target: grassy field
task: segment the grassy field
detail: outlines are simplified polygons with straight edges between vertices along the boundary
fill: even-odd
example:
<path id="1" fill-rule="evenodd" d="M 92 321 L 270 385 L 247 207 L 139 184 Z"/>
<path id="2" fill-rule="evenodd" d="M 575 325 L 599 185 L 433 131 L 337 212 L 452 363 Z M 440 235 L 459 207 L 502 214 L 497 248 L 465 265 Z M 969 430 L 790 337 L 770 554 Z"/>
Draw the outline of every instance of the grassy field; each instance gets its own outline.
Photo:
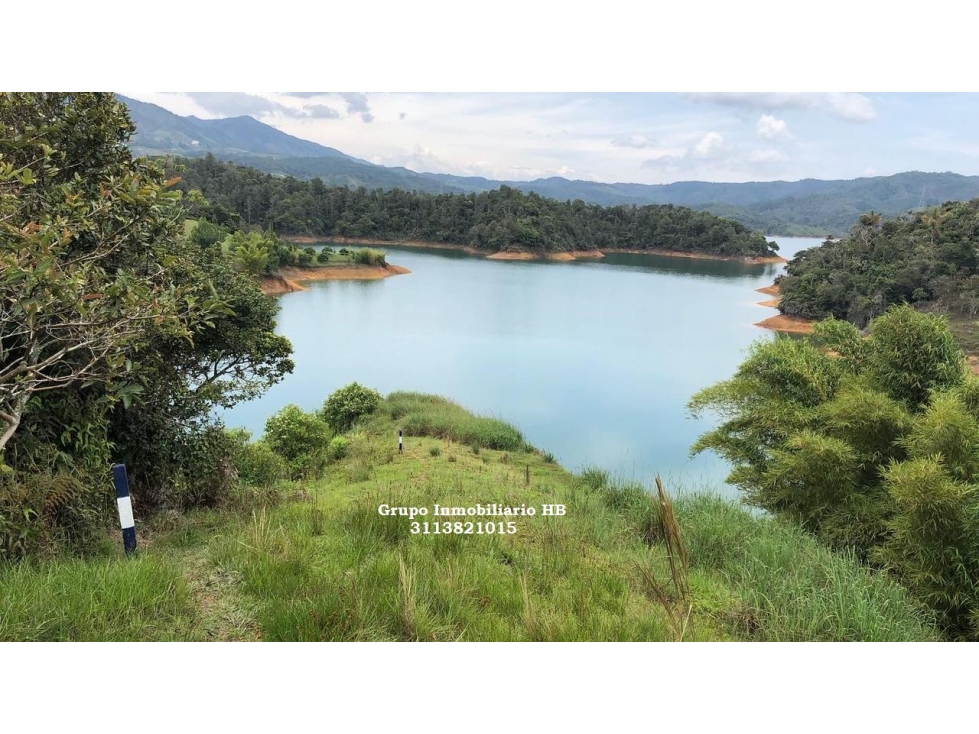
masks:
<path id="1" fill-rule="evenodd" d="M 957 318 L 949 318 L 949 327 L 958 345 L 966 354 L 973 355 L 979 355 L 979 321 L 971 319 Z"/>
<path id="2" fill-rule="evenodd" d="M 396 392 L 348 435 L 348 456 L 329 465 L 323 478 L 279 486 L 275 502 L 243 501 L 218 511 L 163 514 L 139 526 L 141 551 L 135 560 L 114 551 L 98 557 L 0 567 L 0 640 L 924 640 L 937 638 L 927 618 L 898 586 L 847 558 L 827 552 L 801 532 L 711 496 L 684 496 L 676 501 L 676 517 L 688 557 L 688 574 L 675 545 L 671 560 L 666 541 L 676 540 L 654 495 L 637 486 L 616 486 L 598 469 L 574 476 L 528 445 L 514 428 L 495 419 L 479 418 L 438 397 Z M 514 522 L 514 534 L 413 533 L 412 522 L 433 524 L 433 504 L 447 507 L 500 506 L 536 508 L 535 516 L 439 518 L 443 522 Z M 412 518 L 378 514 L 379 506 L 428 508 L 429 515 Z M 543 516 L 543 505 L 564 505 L 565 515 Z M 397 452 L 397 427 L 406 430 L 404 454 Z"/>

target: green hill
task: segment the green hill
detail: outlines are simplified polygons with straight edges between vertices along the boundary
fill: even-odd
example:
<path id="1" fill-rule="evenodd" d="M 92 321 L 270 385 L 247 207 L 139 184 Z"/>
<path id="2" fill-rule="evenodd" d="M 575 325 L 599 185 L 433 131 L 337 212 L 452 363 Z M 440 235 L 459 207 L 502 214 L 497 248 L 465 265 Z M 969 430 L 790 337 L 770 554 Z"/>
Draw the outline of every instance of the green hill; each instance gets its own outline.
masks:
<path id="1" fill-rule="evenodd" d="M 345 437 L 346 456 L 329 464 L 322 479 L 242 491 L 221 509 L 157 516 L 148 526 L 139 521 L 140 557 L 130 560 L 114 547 L 95 557 L 0 566 L 0 640 L 593 640 L 936 640 L 927 618 L 893 582 L 819 546 L 803 532 L 712 497 L 683 497 L 675 508 L 688 555 L 689 573 L 671 574 L 660 503 L 639 486 L 616 486 L 594 469 L 575 476 L 523 444 L 517 431 L 495 420 L 479 419 L 443 398 L 395 392 Z M 434 507 L 535 508 L 534 515 L 441 517 L 436 529 Z M 380 514 L 390 507 L 427 508 L 426 517 Z M 405 452 L 396 452 L 396 428 L 406 427 Z M 560 506 L 564 514 L 545 515 L 544 506 Z"/>

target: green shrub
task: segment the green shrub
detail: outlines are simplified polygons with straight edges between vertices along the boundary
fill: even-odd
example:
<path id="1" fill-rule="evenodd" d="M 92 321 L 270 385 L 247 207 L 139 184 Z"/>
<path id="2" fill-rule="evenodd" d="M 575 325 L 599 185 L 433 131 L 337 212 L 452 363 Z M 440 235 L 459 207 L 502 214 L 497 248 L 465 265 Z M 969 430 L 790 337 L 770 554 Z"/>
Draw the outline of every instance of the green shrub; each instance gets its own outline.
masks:
<path id="1" fill-rule="evenodd" d="M 542 456 L 545 463 L 555 463 L 555 456 L 550 452 L 544 452 Z"/>
<path id="2" fill-rule="evenodd" d="M 756 343 L 733 378 L 698 393 L 688 405 L 695 416 L 708 409 L 726 420 L 698 440 L 692 451 L 714 450 L 734 464 L 728 482 L 741 488 L 748 503 L 797 524 L 831 548 L 854 553 L 859 561 L 870 561 L 892 572 L 918 600 L 930 606 L 948 637 L 979 639 L 979 546 L 973 541 L 979 531 L 979 497 L 974 484 L 979 478 L 977 392 L 945 319 L 899 305 L 872 321 L 866 340 L 851 326 L 828 321 L 817 326 L 817 335 L 835 355 L 823 354 L 809 342 L 782 338 Z"/>
<path id="3" fill-rule="evenodd" d="M 182 443 L 180 454 L 180 466 L 172 481 L 173 489 L 166 505 L 178 505 L 183 509 L 214 507 L 222 503 L 231 493 L 235 485 L 235 468 L 233 459 L 236 448 L 235 442 L 220 425 L 208 425 L 194 432 Z"/>
<path id="4" fill-rule="evenodd" d="M 83 552 L 95 547 L 102 532 L 106 515 L 105 488 L 108 476 L 100 482 L 77 470 L 70 472 L 54 472 L 28 473 L 0 472 L 0 561 L 50 554 L 60 550 Z"/>
<path id="5" fill-rule="evenodd" d="M 339 250 L 339 254 L 343 256 L 348 256 L 352 253 L 351 252 L 348 248 L 344 247 Z"/>
<path id="6" fill-rule="evenodd" d="M 308 267 L 313 263 L 316 257 L 316 252 L 314 248 L 308 247 L 300 250 L 296 253 L 296 264 L 301 267 Z"/>
<path id="7" fill-rule="evenodd" d="M 438 457 L 439 456 L 441 452 L 440 447 L 436 446 L 434 446 L 429 449 L 430 456 L 434 457 Z"/>
<path id="8" fill-rule="evenodd" d="M 245 484 L 256 487 L 270 487 L 289 477 L 291 473 L 288 461 L 274 452 L 267 442 L 263 441 L 250 442 L 250 434 L 242 429 L 228 432 L 235 444 L 235 448 L 232 459 L 240 481 Z"/>
<path id="9" fill-rule="evenodd" d="M 332 393 L 325 402 L 320 414 L 323 419 L 337 433 L 349 430 L 357 419 L 373 412 L 382 398 L 378 392 L 354 382 Z"/>
<path id="10" fill-rule="evenodd" d="M 337 461 L 346 457 L 348 453 L 349 448 L 347 439 L 342 436 L 336 436 L 330 441 L 328 449 L 328 455 L 330 460 Z"/>
<path id="11" fill-rule="evenodd" d="M 313 469 L 317 457 L 325 451 L 331 435 L 330 428 L 317 414 L 305 412 L 295 405 L 289 404 L 266 421 L 264 440 L 274 452 L 288 461 L 291 468 L 291 474 L 295 479 L 306 474 Z"/>
<path id="12" fill-rule="evenodd" d="M 329 253 L 324 249 L 319 251 L 315 260 L 319 263 L 325 263 L 329 261 Z"/>
<path id="13" fill-rule="evenodd" d="M 587 467 L 578 475 L 578 479 L 586 486 L 595 490 L 603 489 L 610 484 L 610 478 L 607 471 L 596 467 Z"/>
<path id="14" fill-rule="evenodd" d="M 358 250 L 353 253 L 353 259 L 355 263 L 374 266 L 386 266 L 386 256 L 384 252 L 368 248 Z"/>

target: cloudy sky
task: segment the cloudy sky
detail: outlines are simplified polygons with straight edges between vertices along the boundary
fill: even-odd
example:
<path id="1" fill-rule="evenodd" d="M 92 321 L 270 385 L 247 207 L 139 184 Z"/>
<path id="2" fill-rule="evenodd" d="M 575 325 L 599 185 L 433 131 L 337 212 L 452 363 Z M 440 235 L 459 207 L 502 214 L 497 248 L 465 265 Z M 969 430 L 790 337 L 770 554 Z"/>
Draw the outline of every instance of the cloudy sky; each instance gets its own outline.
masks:
<path id="1" fill-rule="evenodd" d="M 249 115 L 289 133 L 376 163 L 415 170 L 518 180 L 550 176 L 610 182 L 666 183 L 681 180 L 735 181 L 816 178 L 851 178 L 913 170 L 979 174 L 979 94 L 770 93 L 624 93 L 620 94 L 454 93 L 156 93 L 122 92 L 126 96 L 159 105 L 178 114 L 209 118 Z"/>

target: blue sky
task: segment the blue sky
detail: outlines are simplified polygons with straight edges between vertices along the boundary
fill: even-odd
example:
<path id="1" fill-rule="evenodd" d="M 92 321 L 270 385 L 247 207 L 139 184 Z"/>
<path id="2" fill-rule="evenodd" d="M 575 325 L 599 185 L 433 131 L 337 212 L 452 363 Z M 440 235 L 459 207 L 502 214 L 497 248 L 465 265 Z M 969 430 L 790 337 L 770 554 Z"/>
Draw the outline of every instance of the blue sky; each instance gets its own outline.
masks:
<path id="1" fill-rule="evenodd" d="M 550 176 L 611 182 L 666 183 L 681 180 L 739 181 L 814 178 L 851 178 L 913 170 L 979 174 L 979 95 L 959 93 L 604 93 L 600 94 L 476 93 L 122 93 L 127 96 L 158 104 L 178 114 L 211 118 L 247 114 L 289 133 L 383 165 L 404 166 L 416 170 L 519 180 Z"/>

